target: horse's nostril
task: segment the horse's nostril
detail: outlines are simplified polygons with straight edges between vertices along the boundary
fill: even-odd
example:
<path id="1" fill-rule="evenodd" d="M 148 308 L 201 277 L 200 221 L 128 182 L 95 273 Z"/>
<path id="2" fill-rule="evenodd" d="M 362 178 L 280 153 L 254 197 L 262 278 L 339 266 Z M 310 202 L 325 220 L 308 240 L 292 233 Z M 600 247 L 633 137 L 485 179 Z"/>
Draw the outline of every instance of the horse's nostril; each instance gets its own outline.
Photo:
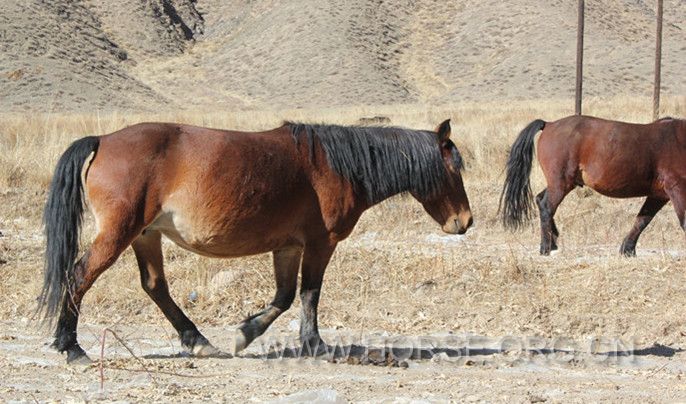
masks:
<path id="1" fill-rule="evenodd" d="M 472 227 L 473 223 L 474 223 L 473 218 L 474 217 L 470 217 L 467 225 L 467 228 Z"/>

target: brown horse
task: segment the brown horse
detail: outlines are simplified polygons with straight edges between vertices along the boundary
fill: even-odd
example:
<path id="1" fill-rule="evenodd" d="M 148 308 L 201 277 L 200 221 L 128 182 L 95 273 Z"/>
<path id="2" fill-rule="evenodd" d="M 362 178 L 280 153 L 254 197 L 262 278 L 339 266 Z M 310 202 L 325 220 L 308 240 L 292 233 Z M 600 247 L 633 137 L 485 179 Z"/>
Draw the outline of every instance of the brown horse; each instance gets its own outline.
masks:
<path id="1" fill-rule="evenodd" d="M 84 295 L 103 272 L 131 245 L 139 267 L 142 286 L 178 332 L 183 346 L 198 357 L 218 353 L 173 300 L 164 274 L 161 241 L 162 234 L 189 251 L 212 257 L 236 257 L 272 251 L 276 291 L 272 304 L 241 322 L 234 350 L 241 350 L 262 333 L 295 299 L 298 270 L 301 274 L 300 298 L 302 303 L 300 339 L 304 347 L 317 349 L 321 341 L 317 324 L 317 309 L 324 272 L 337 244 L 349 235 L 364 210 L 395 194 L 409 192 L 447 233 L 464 234 L 473 221 L 461 176 L 462 159 L 450 137 L 450 121 L 443 122 L 435 132 L 386 127 L 350 127 L 286 123 L 278 128 L 257 134 L 164 123 L 140 123 L 105 136 L 83 138 L 73 143 L 60 158 L 52 181 L 44 215 L 46 239 L 46 259 L 44 284 L 40 300 L 48 318 L 60 311 L 53 347 L 67 354 L 67 362 L 89 359 L 76 340 L 79 309 Z M 75 263 L 85 198 L 95 218 L 98 232 L 89 249 Z"/>
<path id="2" fill-rule="evenodd" d="M 622 243 L 620 252 L 627 256 L 634 256 L 638 237 L 659 210 L 671 199 L 682 229 L 686 230 L 685 212 L 686 208 L 686 121 L 668 118 L 661 119 L 649 124 L 635 124 L 612 121 L 586 116 L 570 116 L 554 122 L 533 121 L 519 135 L 512 147 L 507 164 L 507 174 L 501 198 L 502 218 L 506 226 L 516 230 L 532 212 L 532 195 L 529 180 L 534 151 L 533 140 L 538 131 L 543 130 L 538 142 L 538 159 L 547 182 L 547 188 L 537 195 L 536 201 L 539 208 L 541 225 L 541 239 L 540 254 L 547 255 L 557 248 L 558 231 L 553 218 L 556 211 L 563 199 L 572 189 L 586 185 L 604 195 L 616 198 L 647 197 L 630 231 Z"/>

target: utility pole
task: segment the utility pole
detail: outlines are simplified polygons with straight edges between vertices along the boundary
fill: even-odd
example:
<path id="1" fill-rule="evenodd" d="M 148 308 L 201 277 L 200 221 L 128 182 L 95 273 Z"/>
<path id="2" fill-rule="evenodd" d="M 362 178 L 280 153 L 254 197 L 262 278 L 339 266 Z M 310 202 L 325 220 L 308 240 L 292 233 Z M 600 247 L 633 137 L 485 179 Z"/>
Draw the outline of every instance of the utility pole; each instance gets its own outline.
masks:
<path id="1" fill-rule="evenodd" d="M 653 94 L 653 120 L 658 119 L 659 115 L 660 94 L 661 76 L 661 64 L 662 42 L 662 33 L 663 11 L 663 0 L 657 0 L 657 23 L 656 42 L 655 65 L 654 91 Z"/>
<path id="2" fill-rule="evenodd" d="M 576 74 L 575 115 L 581 115 L 582 98 L 583 66 L 583 47 L 584 25 L 584 0 L 579 0 L 578 7 L 578 19 L 577 42 Z"/>

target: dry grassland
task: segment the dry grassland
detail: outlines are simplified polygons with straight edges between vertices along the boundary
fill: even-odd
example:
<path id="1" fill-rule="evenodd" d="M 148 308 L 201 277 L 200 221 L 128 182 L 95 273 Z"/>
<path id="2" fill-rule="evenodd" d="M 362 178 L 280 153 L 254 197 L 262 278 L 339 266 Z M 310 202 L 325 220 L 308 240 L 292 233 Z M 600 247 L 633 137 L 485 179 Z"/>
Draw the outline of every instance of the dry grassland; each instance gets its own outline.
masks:
<path id="1" fill-rule="evenodd" d="M 453 332 L 497 337 L 502 335 L 583 338 L 602 336 L 630 340 L 638 346 L 666 345 L 670 350 L 686 346 L 686 244 L 670 203 L 660 212 L 639 241 L 637 258 L 629 259 L 618 256 L 619 246 L 640 207 L 642 200 L 611 200 L 585 189 L 575 191 L 563 202 L 556 219 L 561 232 L 559 253 L 551 258 L 538 256 L 539 233 L 537 220 L 517 234 L 505 232 L 497 220 L 498 198 L 504 177 L 503 168 L 509 147 L 520 130 L 533 119 L 555 120 L 570 113 L 571 102 L 552 101 L 461 104 L 438 107 L 410 105 L 332 109 L 247 112 L 190 112 L 132 115 L 1 115 L 0 125 L 0 318 L 30 327 L 37 326 L 31 319 L 41 282 L 43 239 L 40 219 L 47 188 L 55 162 L 68 143 L 87 134 L 104 134 L 139 121 L 174 121 L 221 128 L 256 130 L 274 127 L 284 120 L 354 124 L 362 117 L 388 116 L 393 124 L 415 128 L 432 128 L 447 117 L 453 120 L 453 138 L 466 159 L 465 183 L 477 226 L 464 237 L 444 235 L 411 197 L 394 197 L 366 213 L 349 239 L 340 244 L 327 270 L 320 307 L 320 327 L 338 332 L 414 335 Z M 166 268 L 173 296 L 201 329 L 213 327 L 227 328 L 270 302 L 274 291 L 270 255 L 223 260 L 203 258 L 165 242 Z M 171 327 L 140 287 L 133 253 L 128 249 L 116 264 L 103 275 L 87 295 L 83 306 L 81 334 L 94 336 L 102 329 L 89 324 L 113 327 L 141 324 L 163 328 L 172 339 Z M 597 116 L 636 122 L 648 122 L 650 99 L 623 99 L 585 100 L 585 112 Z M 663 115 L 686 116 L 686 97 L 664 100 Z M 288 332 L 289 323 L 298 318 L 299 308 L 299 302 L 273 324 L 273 329 Z M 538 166 L 532 175 L 535 192 L 545 186 Z M 92 219 L 88 217 L 84 244 L 92 234 Z M 192 291 L 198 299 L 189 300 Z"/>

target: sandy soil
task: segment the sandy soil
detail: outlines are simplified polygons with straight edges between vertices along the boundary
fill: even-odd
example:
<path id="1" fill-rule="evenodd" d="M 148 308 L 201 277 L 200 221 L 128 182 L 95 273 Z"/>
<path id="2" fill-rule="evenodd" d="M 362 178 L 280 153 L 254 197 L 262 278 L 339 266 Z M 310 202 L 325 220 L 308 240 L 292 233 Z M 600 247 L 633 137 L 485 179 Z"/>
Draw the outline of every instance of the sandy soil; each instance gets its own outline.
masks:
<path id="1" fill-rule="evenodd" d="M 30 331 L 20 322 L 3 322 L 0 337 L 0 364 L 3 382 L 0 391 L 4 400 L 131 401 L 220 401 L 225 400 L 294 402 L 318 396 L 323 402 L 332 398 L 340 401 L 407 402 L 418 399 L 427 402 L 492 400 L 506 402 L 581 402 L 620 399 L 625 402 L 686 401 L 686 353 L 663 346 L 631 347 L 629 341 L 555 341 L 538 338 L 490 338 L 473 335 L 434 335 L 418 336 L 354 333 L 350 330 L 324 330 L 323 335 L 329 342 L 338 341 L 345 350 L 355 343 L 347 356 L 339 350 L 335 356 L 293 358 L 294 352 L 278 345 L 292 346 L 293 331 L 273 329 L 237 357 L 198 359 L 180 355 L 171 327 L 117 326 L 114 331 L 132 348 L 134 356 L 108 333 L 101 377 L 99 360 L 90 365 L 65 366 L 62 359 L 47 346 L 49 341 Z M 99 359 L 102 325 L 82 325 L 82 344 L 94 359 Z M 203 331 L 220 347 L 230 346 L 232 333 L 223 328 L 211 327 Z"/>

